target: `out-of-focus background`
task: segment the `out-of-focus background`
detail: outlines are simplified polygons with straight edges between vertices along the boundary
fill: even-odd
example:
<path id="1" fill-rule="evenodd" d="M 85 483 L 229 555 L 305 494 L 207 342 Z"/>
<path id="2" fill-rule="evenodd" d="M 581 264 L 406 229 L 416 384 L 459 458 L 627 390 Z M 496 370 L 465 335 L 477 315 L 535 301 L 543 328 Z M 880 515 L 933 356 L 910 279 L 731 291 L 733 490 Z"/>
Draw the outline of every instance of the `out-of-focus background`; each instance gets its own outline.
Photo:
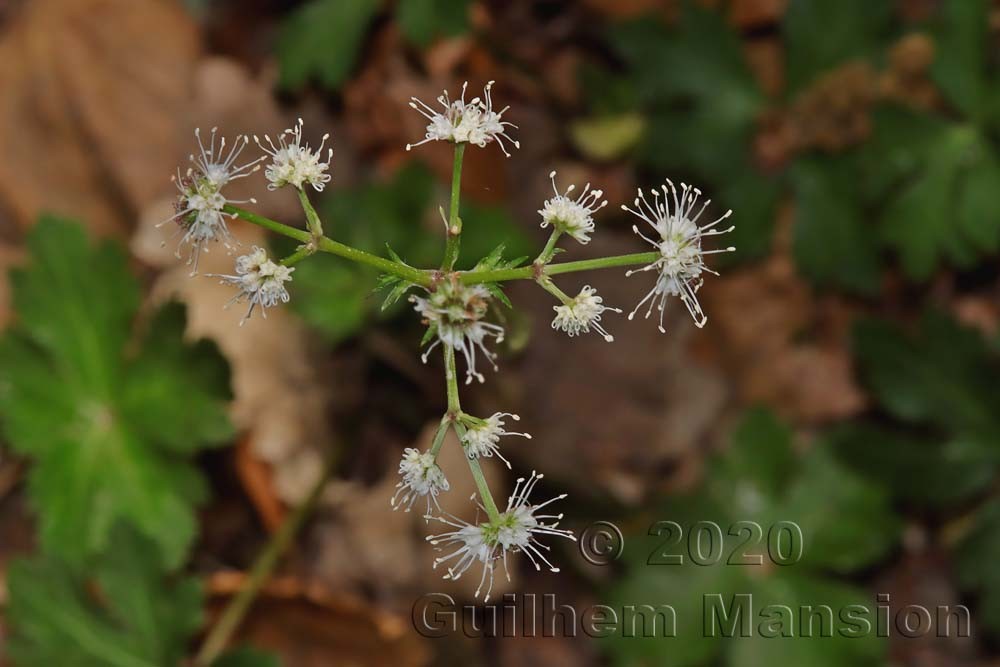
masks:
<path id="1" fill-rule="evenodd" d="M 179 665 L 189 658 L 268 540 L 335 456 L 336 471 L 315 512 L 250 611 L 223 666 L 389 665 L 954 666 L 995 664 L 1000 633 L 1000 414 L 998 322 L 1000 315 L 1000 6 L 985 0 L 581 0 L 306 0 L 6 0 L 0 7 L 0 576 L 0 663 L 25 667 Z M 506 240 L 511 255 L 537 253 L 545 237 L 536 211 L 550 192 L 549 174 L 602 187 L 609 201 L 589 246 L 572 245 L 560 261 L 643 250 L 619 204 L 668 177 L 695 184 L 733 214 L 735 255 L 722 257 L 700 293 L 710 323 L 698 331 L 679 302 L 671 303 L 665 336 L 650 321 L 605 318 L 616 342 L 553 332 L 551 298 L 531 283 L 512 285 L 499 372 L 463 392 L 472 412 L 517 411 L 534 440 L 507 444 L 512 472 L 490 459 L 487 474 L 499 496 L 534 468 L 547 475 L 539 497 L 566 492 L 564 526 L 581 533 L 595 521 L 611 521 L 623 531 L 624 553 L 608 565 L 591 565 L 568 540 L 552 545 L 561 574 L 537 573 L 521 558 L 493 592 L 548 593 L 577 608 L 668 603 L 678 611 L 678 637 L 591 637 L 578 625 L 553 637 L 482 637 L 468 624 L 433 640 L 414 631 L 413 602 L 433 592 L 470 604 L 479 573 L 443 582 L 425 538 L 436 527 L 389 507 L 402 448 L 426 446 L 445 405 L 441 368 L 419 362 L 420 323 L 404 305 L 382 312 L 373 274 L 329 256 L 313 257 L 296 270 L 290 306 L 238 327 L 241 309 L 222 310 L 231 292 L 175 259 L 172 224 L 173 174 L 194 148 L 193 129 L 272 135 L 302 117 L 311 141 L 330 131 L 335 152 L 331 186 L 315 199 L 331 236 L 380 254 L 386 242 L 416 266 L 438 263 L 452 152 L 443 144 L 403 150 L 423 136 L 423 118 L 406 106 L 412 95 L 428 102 L 468 80 L 472 90 L 491 80 L 522 147 L 507 160 L 495 146 L 467 151 L 463 201 L 465 266 Z M 761 638 L 756 610 L 770 604 L 869 608 L 871 631 L 814 638 Z M 754 595 L 754 637 L 706 637 L 701 628 L 703 595 Z M 609 304 L 631 310 L 650 282 L 617 269 L 565 277 L 564 290 L 594 284 Z M 289 192 L 267 193 L 261 175 L 237 183 L 263 215 L 301 226 L 301 210 Z M 442 463 L 453 485 L 444 508 L 465 516 L 472 487 L 453 441 Z M 201 273 L 231 272 L 232 257 L 216 247 L 201 261 Z M 240 242 L 291 248 L 235 221 Z M 780 530 L 790 522 L 802 528 L 801 554 Z M 971 612 L 971 637 L 959 637 L 960 604 Z M 875 630 L 878 604 L 889 608 L 886 637 Z"/>

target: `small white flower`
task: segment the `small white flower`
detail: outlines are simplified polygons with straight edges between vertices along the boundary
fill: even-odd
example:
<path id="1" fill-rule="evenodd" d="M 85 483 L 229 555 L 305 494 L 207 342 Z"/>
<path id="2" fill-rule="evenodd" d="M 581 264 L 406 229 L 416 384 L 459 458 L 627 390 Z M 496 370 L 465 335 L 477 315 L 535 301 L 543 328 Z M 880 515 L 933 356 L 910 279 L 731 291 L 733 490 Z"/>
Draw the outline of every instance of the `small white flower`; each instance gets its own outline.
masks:
<path id="1" fill-rule="evenodd" d="M 556 229 L 571 236 L 582 244 L 587 244 L 595 226 L 593 214 L 607 205 L 607 201 L 600 201 L 604 191 L 596 189 L 591 190 L 589 182 L 575 199 L 569 197 L 576 185 L 570 185 L 564 193 L 560 193 L 555 182 L 556 170 L 549 173 L 555 195 L 544 202 L 543 209 L 538 211 L 542 218 L 541 228 L 546 228 L 551 225 Z"/>
<path id="2" fill-rule="evenodd" d="M 265 169 L 265 176 L 269 182 L 268 189 L 273 190 L 289 185 L 301 190 L 307 183 L 320 193 L 332 177 L 327 173 L 333 156 L 333 149 L 328 149 L 326 162 L 322 161 L 322 153 L 329 134 L 324 134 L 320 147 L 314 151 L 302 142 L 303 120 L 299 118 L 294 128 L 287 129 L 277 137 L 277 146 L 266 134 L 267 147 L 254 135 L 255 143 L 271 157 L 272 161 Z"/>
<path id="3" fill-rule="evenodd" d="M 237 166 L 236 162 L 249 141 L 246 136 L 238 136 L 227 154 L 226 149 L 227 143 L 224 136 L 217 141 L 217 128 L 212 128 L 209 146 L 204 146 L 199 129 L 194 130 L 199 146 L 199 154 L 188 156 L 193 165 L 182 175 L 179 169 L 173 180 L 179 192 L 174 215 L 157 225 L 158 227 L 172 221 L 177 222 L 181 236 L 175 254 L 180 259 L 180 246 L 190 244 L 188 263 L 192 265 L 192 275 L 196 274 L 201 251 L 206 251 L 209 242 L 220 241 L 228 250 L 236 244 L 226 225 L 226 216 L 236 217 L 225 212 L 224 207 L 230 203 L 248 203 L 256 200 L 229 200 L 222 194 L 222 188 L 232 181 L 247 176 L 259 169 L 259 159 Z"/>
<path id="4" fill-rule="evenodd" d="M 704 258 L 708 255 L 735 251 L 734 247 L 715 250 L 703 250 L 702 241 L 705 237 L 728 233 L 733 230 L 733 225 L 726 229 L 712 229 L 720 222 L 730 217 L 731 209 L 714 221 L 699 227 L 696 223 L 712 200 L 706 200 L 696 213 L 692 213 L 701 194 L 700 190 L 682 182 L 680 193 L 668 178 L 661 193 L 655 189 L 651 191 L 653 202 L 649 202 L 640 188 L 635 203 L 636 210 L 623 205 L 622 209 L 632 213 L 648 223 L 657 234 L 656 239 L 647 237 L 634 224 L 633 231 L 658 250 L 661 256 L 652 263 L 640 269 L 628 271 L 627 276 L 650 270 L 658 271 L 658 277 L 653 288 L 629 315 L 630 321 L 645 302 L 650 301 L 646 316 L 650 316 L 654 305 L 658 303 L 660 315 L 659 330 L 664 333 L 663 321 L 666 300 L 670 296 L 678 296 L 686 306 L 696 325 L 702 328 L 708 320 L 697 298 L 697 292 L 703 283 L 702 272 L 719 274 L 706 266 Z"/>
<path id="5" fill-rule="evenodd" d="M 507 134 L 507 128 L 517 128 L 513 124 L 502 119 L 509 107 L 494 111 L 491 90 L 495 82 L 491 81 L 485 86 L 483 97 L 477 97 L 467 102 L 465 98 L 468 82 L 463 83 L 461 98 L 452 101 L 446 89 L 437 99 L 443 110 L 436 110 L 415 97 L 411 98 L 410 106 L 428 119 L 425 139 L 415 144 L 407 144 L 407 150 L 431 141 L 448 141 L 454 143 L 471 143 L 481 148 L 495 141 L 507 157 L 511 156 L 502 140 L 510 141 L 516 149 L 521 145 Z"/>
<path id="6" fill-rule="evenodd" d="M 602 313 L 606 311 L 621 313 L 621 309 L 603 305 L 603 298 L 597 295 L 596 291 L 588 285 L 583 287 L 578 295 L 574 298 L 570 304 L 564 304 L 552 307 L 557 314 L 552 322 L 552 328 L 563 331 L 572 337 L 582 333 L 589 333 L 592 328 L 596 331 L 608 342 L 613 342 L 614 338 L 601 326 Z"/>
<path id="7" fill-rule="evenodd" d="M 470 286 L 462 284 L 455 275 L 451 275 L 430 290 L 426 298 L 414 296 L 409 297 L 428 326 L 435 327 L 437 339 L 422 355 L 422 361 L 426 362 L 432 350 L 440 343 L 460 352 L 465 356 L 467 367 L 467 385 L 474 377 L 483 383 L 485 377 L 476 371 L 476 352 L 477 348 L 496 367 L 494 360 L 495 355 L 485 347 L 486 338 L 493 337 L 498 342 L 503 341 L 504 329 L 498 325 L 482 321 L 488 311 L 491 296 L 487 288 L 481 285 Z"/>
<path id="8" fill-rule="evenodd" d="M 438 493 L 449 490 L 449 484 L 442 470 L 436 465 L 434 456 L 429 452 L 421 452 L 414 448 L 406 448 L 399 464 L 399 473 L 403 479 L 396 485 L 397 490 L 390 502 L 394 510 L 404 506 L 408 513 L 415 501 L 420 497 L 426 497 L 428 513 L 432 500 L 436 507 Z"/>
<path id="9" fill-rule="evenodd" d="M 275 306 L 279 303 L 287 303 L 290 298 L 284 283 L 292 280 L 291 273 L 296 269 L 272 262 L 264 249 L 254 246 L 250 253 L 238 257 L 235 264 L 235 275 L 208 274 L 222 279 L 222 283 L 236 286 L 239 290 L 237 294 L 226 306 L 239 301 L 248 301 L 249 307 L 241 322 L 241 326 L 250 318 L 255 308 L 259 306 L 263 309 Z M 266 317 L 266 310 L 262 310 L 262 314 Z"/>
<path id="10" fill-rule="evenodd" d="M 520 436 L 531 440 L 531 434 L 508 431 L 504 429 L 504 420 L 508 417 L 518 422 L 520 418 L 517 414 L 497 412 L 484 420 L 478 420 L 469 427 L 461 439 L 468 457 L 473 458 L 498 456 L 510 469 L 511 465 L 508 460 L 500 454 L 498 443 L 501 437 L 509 435 Z"/>
<path id="11" fill-rule="evenodd" d="M 475 593 L 477 599 L 486 585 L 484 602 L 488 602 L 493 585 L 495 566 L 500 548 L 495 536 L 491 540 L 487 524 L 471 524 L 451 515 L 447 517 L 429 517 L 455 528 L 455 530 L 426 537 L 427 541 L 440 550 L 454 547 L 454 551 L 446 556 L 435 559 L 432 566 L 436 569 L 438 565 L 457 558 L 447 569 L 447 574 L 442 578 L 456 580 L 476 562 L 482 565 L 481 579 Z M 506 560 L 504 562 L 506 573 Z"/>
<path id="12" fill-rule="evenodd" d="M 453 552 L 434 561 L 434 567 L 457 558 L 456 562 L 449 566 L 445 579 L 456 580 L 477 561 L 483 566 L 480 584 L 475 593 L 476 598 L 486 588 L 484 601 L 488 602 L 493 583 L 496 560 L 501 560 L 508 580 L 507 553 L 524 552 L 536 569 L 540 570 L 543 563 L 553 572 L 560 572 L 542 553 L 550 548 L 539 542 L 538 538 L 545 535 L 577 539 L 571 531 L 557 529 L 558 524 L 564 515 L 540 514 L 539 510 L 553 502 L 566 498 L 566 493 L 536 505 L 530 504 L 528 497 L 543 475 L 533 472 L 529 479 L 519 478 L 504 510 L 495 520 L 477 524 L 470 524 L 450 515 L 443 517 L 430 517 L 457 529 L 427 538 L 431 545 L 456 548 Z"/>

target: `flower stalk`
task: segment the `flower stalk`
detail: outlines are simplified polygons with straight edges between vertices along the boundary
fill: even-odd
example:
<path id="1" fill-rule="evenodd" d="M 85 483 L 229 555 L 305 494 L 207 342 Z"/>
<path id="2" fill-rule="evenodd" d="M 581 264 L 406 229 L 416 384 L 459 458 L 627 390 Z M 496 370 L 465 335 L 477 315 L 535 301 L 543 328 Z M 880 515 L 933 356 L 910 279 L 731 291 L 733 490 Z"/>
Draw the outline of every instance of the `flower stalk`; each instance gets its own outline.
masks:
<path id="1" fill-rule="evenodd" d="M 335 471 L 335 457 L 331 455 L 327 460 L 324 470 L 308 495 L 283 522 L 257 557 L 239 593 L 231 599 L 205 638 L 193 662 L 193 667 L 209 667 L 226 648 L 248 612 L 253 602 L 270 577 L 317 504 L 325 487 Z"/>
<path id="2" fill-rule="evenodd" d="M 449 213 L 447 224 L 447 238 L 444 259 L 442 263 L 442 271 L 452 271 L 460 252 L 460 237 L 462 229 L 462 222 L 459 212 L 462 169 L 465 143 L 455 143 Z"/>

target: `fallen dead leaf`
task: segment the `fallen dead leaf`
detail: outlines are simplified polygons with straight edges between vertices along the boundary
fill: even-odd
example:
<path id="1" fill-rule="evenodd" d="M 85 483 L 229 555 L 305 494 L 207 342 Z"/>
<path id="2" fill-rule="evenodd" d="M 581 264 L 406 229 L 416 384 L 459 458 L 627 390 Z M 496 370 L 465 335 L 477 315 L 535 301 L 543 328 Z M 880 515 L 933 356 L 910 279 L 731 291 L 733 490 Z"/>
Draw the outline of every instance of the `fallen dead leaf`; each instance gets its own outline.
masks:
<path id="1" fill-rule="evenodd" d="M 265 650 L 277 652 L 283 664 L 296 667 L 330 667 L 330 656 L 336 656 L 336 665 L 352 665 L 404 667 L 419 667 L 429 662 L 430 652 L 425 642 L 412 628 L 408 618 L 377 608 L 351 595 L 334 591 L 316 582 L 305 582 L 293 577 L 274 577 L 267 583 L 239 629 L 237 639 Z M 210 607 L 217 610 L 246 584 L 246 574 L 237 572 L 222 572 L 211 575 L 206 586 L 210 596 Z"/>
<path id="2" fill-rule="evenodd" d="M 431 591 L 449 593 L 457 599 L 472 599 L 480 580 L 481 569 L 474 567 L 457 581 L 441 581 L 444 571 L 432 569 L 433 559 L 440 555 L 426 541 L 426 536 L 446 532 L 449 528 L 440 522 L 423 520 L 426 508 L 419 499 L 412 511 L 392 510 L 390 500 L 395 493 L 398 476 L 395 470 L 387 470 L 382 480 L 371 488 L 355 481 L 334 481 L 328 491 L 325 510 L 316 523 L 312 538 L 317 546 L 316 573 L 327 585 L 338 590 L 366 590 L 375 587 L 379 598 L 412 602 L 412 594 L 421 594 Z M 469 499 L 475 491 L 463 450 L 451 432 L 442 447 L 438 461 L 450 484 L 450 490 L 438 497 L 442 511 L 469 521 L 475 520 L 475 503 Z M 502 465 L 496 459 L 483 459 L 482 467 L 497 501 L 502 502 L 509 490 L 502 484 Z M 493 592 L 496 598 L 516 585 L 517 572 L 512 569 L 510 582 L 498 571 Z M 437 425 L 437 421 L 427 425 L 413 446 L 424 449 L 429 446 Z"/>
<path id="3" fill-rule="evenodd" d="M 196 26 L 178 5 L 157 0 L 39 0 L 26 4 L 12 18 L 0 41 L 0 139 L 4 146 L 4 160 L 0 162 L 0 199 L 22 228 L 32 224 L 40 212 L 48 211 L 80 219 L 101 233 L 122 233 L 130 227 L 135 212 L 170 185 L 163 180 L 176 164 L 184 110 L 191 100 L 191 75 L 199 47 Z"/>
<path id="4" fill-rule="evenodd" d="M 789 253 L 789 218 L 787 208 L 780 217 L 778 238 L 774 254 L 760 264 L 726 273 L 705 289 L 706 310 L 712 319 L 706 329 L 727 368 L 734 374 L 740 400 L 743 404 L 764 403 L 790 420 L 812 424 L 850 417 L 865 407 L 865 398 L 854 379 L 849 352 L 851 309 L 836 297 L 816 295 L 796 273 Z"/>
<path id="5" fill-rule="evenodd" d="M 671 473 L 686 455 L 707 446 L 726 402 L 726 383 L 719 370 L 690 354 L 691 339 L 696 332 L 681 304 L 670 304 L 666 326 L 669 334 L 660 334 L 652 321 L 607 313 L 602 323 L 616 338 L 612 344 L 593 334 L 570 338 L 551 329 L 553 299 L 535 285 L 526 282 L 511 286 L 510 295 L 518 308 L 530 311 L 534 323 L 531 344 L 516 363 L 519 377 L 514 381 L 514 368 L 498 376 L 486 414 L 499 409 L 521 413 L 520 427 L 534 435 L 530 443 L 512 443 L 504 452 L 508 457 L 595 497 L 607 493 L 621 502 L 634 504 L 670 483 Z M 641 277 L 625 278 L 624 271 L 606 270 L 582 277 L 568 276 L 558 281 L 562 290 L 574 295 L 585 282 L 597 288 L 607 304 L 629 310 L 650 287 Z M 587 252 L 596 256 L 636 252 L 633 239 L 606 233 L 593 238 Z"/>

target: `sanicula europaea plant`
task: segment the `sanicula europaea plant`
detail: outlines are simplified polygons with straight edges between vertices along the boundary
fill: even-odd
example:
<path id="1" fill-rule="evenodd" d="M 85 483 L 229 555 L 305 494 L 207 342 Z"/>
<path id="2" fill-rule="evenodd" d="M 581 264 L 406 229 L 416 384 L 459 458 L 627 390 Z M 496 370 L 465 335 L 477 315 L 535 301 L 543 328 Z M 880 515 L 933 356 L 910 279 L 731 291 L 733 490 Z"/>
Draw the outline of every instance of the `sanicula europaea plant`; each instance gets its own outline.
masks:
<path id="1" fill-rule="evenodd" d="M 316 150 L 304 142 L 302 120 L 276 138 L 253 139 L 266 154 L 238 167 L 236 162 L 249 140 L 239 136 L 228 151 L 214 129 L 207 148 L 197 132 L 200 150 L 185 173 L 176 178 L 180 193 L 174 218 L 196 271 L 198 255 L 212 242 L 234 246 L 226 220 L 240 219 L 302 243 L 294 253 L 276 262 L 257 246 L 237 258 L 233 274 L 214 276 L 237 289 L 233 300 L 250 304 L 243 321 L 291 298 L 286 286 L 294 283 L 294 265 L 321 251 L 382 270 L 381 286 L 392 289 L 386 300 L 396 300 L 412 289 L 410 300 L 426 327 L 424 362 L 438 348 L 442 352 L 448 405 L 428 450 L 406 449 L 399 465 L 400 482 L 391 503 L 392 509 L 424 508 L 425 518 L 446 524 L 451 530 L 427 539 L 447 553 L 433 563 L 447 567 L 446 578 L 457 579 L 473 566 L 481 567 L 479 593 L 488 600 L 498 562 L 506 571 L 509 554 L 523 552 L 537 569 L 556 570 L 541 539 L 547 536 L 576 539 L 570 531 L 557 528 L 563 515 L 551 513 L 548 506 L 564 495 L 541 502 L 529 498 L 542 475 L 519 478 L 503 511 L 497 506 L 478 459 L 495 455 L 509 465 L 501 453 L 501 439 L 513 435 L 530 438 L 529 434 L 505 430 L 506 423 L 520 419 L 505 411 L 481 418 L 462 411 L 456 353 L 464 358 L 466 383 L 485 380 L 477 356 L 497 368 L 491 344 L 503 340 L 504 328 L 489 319 L 502 282 L 531 279 L 555 298 L 553 328 L 572 336 L 593 331 L 611 343 L 604 316 L 623 311 L 606 305 L 590 284 L 571 298 L 553 280 L 561 274 L 612 267 L 641 266 L 627 273 L 650 272 L 656 277 L 652 288 L 631 313 L 629 319 L 647 302 L 646 318 L 657 308 L 661 332 L 668 296 L 678 296 L 700 328 L 708 320 L 696 297 L 706 273 L 715 273 L 706 264 L 706 256 L 734 248 L 704 249 L 703 240 L 732 230 L 717 227 L 731 211 L 706 224 L 698 224 L 709 203 L 695 187 L 670 181 L 646 194 L 641 188 L 632 206 L 621 207 L 639 217 L 650 229 L 632 228 L 654 250 L 571 262 L 552 262 L 564 235 L 586 245 L 595 231 L 594 216 L 607 204 L 601 189 L 571 185 L 560 191 L 554 170 L 550 175 L 553 194 L 539 209 L 542 228 L 551 230 L 547 243 L 532 263 L 521 266 L 504 261 L 496 251 L 469 271 L 456 270 L 463 225 L 459 212 L 463 156 L 468 145 L 483 148 L 495 143 L 506 156 L 521 145 L 508 134 L 517 127 L 502 118 L 509 108 L 494 110 L 491 81 L 481 96 L 467 100 L 467 83 L 456 100 L 443 92 L 436 108 L 415 99 L 409 104 L 428 120 L 425 138 L 406 149 L 430 142 L 449 142 L 455 147 L 449 211 L 441 210 L 446 229 L 445 255 L 439 268 L 418 268 L 407 264 L 390 251 L 391 258 L 383 258 L 328 238 L 306 192 L 307 186 L 321 192 L 331 179 L 332 148 L 322 155 L 328 134 Z M 308 225 L 305 231 L 258 215 L 236 205 L 222 193 L 228 182 L 259 170 L 262 162 L 268 189 L 295 188 Z M 439 510 L 438 497 L 450 489 L 436 459 L 451 429 L 456 432 L 478 492 L 473 523 Z"/>

